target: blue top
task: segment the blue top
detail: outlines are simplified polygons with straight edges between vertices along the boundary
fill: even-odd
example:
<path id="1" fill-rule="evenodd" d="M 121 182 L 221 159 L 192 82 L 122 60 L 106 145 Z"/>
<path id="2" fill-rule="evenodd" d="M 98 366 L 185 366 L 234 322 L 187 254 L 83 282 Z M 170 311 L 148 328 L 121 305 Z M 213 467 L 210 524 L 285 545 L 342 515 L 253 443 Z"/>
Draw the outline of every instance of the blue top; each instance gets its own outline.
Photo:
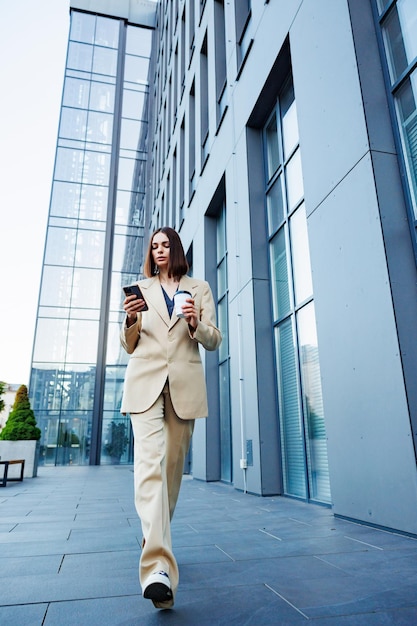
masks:
<path id="1" fill-rule="evenodd" d="M 166 302 L 168 313 L 170 318 L 172 317 L 172 313 L 174 308 L 174 299 L 171 299 L 166 292 L 162 286 L 161 284 L 161 288 L 163 292 L 164 297 Z"/>

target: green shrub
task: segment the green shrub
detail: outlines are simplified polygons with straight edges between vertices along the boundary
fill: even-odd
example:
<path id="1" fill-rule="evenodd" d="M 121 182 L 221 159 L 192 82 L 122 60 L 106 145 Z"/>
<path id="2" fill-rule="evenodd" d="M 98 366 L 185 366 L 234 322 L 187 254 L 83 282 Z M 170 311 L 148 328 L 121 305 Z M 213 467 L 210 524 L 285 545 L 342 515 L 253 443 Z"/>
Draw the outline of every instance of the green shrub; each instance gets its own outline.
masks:
<path id="1" fill-rule="evenodd" d="M 36 418 L 30 406 L 27 387 L 21 384 L 16 394 L 15 402 L 9 415 L 5 426 L 1 432 L 0 439 L 5 440 L 39 440 L 41 436 L 41 431 L 36 425 Z"/>

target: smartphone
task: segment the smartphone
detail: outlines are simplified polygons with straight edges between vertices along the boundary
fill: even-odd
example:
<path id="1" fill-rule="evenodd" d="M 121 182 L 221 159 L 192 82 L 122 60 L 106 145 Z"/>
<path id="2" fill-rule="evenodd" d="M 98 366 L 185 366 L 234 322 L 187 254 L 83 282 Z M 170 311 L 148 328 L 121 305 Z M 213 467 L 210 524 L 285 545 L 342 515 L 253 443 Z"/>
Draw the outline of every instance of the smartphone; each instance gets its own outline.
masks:
<path id="1" fill-rule="evenodd" d="M 122 287 L 123 290 L 126 296 L 132 295 L 132 294 L 136 295 L 138 299 L 142 299 L 145 300 L 142 291 L 140 289 L 138 285 L 134 284 L 132 285 Z M 144 311 L 148 310 L 148 307 L 145 301 L 145 308 L 141 310 Z"/>

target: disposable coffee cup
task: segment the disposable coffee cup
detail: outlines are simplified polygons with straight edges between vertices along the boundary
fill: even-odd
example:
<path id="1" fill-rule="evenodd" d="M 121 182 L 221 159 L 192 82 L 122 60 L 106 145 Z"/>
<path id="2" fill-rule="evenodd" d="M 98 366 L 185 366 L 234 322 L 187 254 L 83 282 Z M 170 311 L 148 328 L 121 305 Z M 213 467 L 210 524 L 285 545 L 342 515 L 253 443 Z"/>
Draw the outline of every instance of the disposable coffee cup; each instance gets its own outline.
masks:
<path id="1" fill-rule="evenodd" d="M 186 299 L 191 298 L 191 293 L 187 291 L 184 291 L 180 290 L 182 291 L 177 291 L 174 295 L 174 300 L 175 310 L 177 317 L 183 318 L 185 317 L 183 313 L 182 308 L 186 303 Z"/>

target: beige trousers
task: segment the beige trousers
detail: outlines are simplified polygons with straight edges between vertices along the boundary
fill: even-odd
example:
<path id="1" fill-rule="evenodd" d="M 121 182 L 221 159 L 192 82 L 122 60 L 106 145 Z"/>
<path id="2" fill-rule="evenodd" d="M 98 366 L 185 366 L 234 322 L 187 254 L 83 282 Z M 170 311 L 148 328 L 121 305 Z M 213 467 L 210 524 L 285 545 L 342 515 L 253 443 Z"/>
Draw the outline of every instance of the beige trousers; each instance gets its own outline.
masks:
<path id="1" fill-rule="evenodd" d="M 141 522 L 144 541 L 139 568 L 139 578 L 142 585 L 150 574 L 163 570 L 169 575 L 174 599 L 179 579 L 178 567 L 172 549 L 170 522 L 173 516 L 181 484 L 184 465 L 194 427 L 194 420 L 180 420 L 173 409 L 167 382 L 160 396 L 151 408 L 142 413 L 134 413 L 130 415 L 134 434 L 134 469 L 135 503 Z"/>

